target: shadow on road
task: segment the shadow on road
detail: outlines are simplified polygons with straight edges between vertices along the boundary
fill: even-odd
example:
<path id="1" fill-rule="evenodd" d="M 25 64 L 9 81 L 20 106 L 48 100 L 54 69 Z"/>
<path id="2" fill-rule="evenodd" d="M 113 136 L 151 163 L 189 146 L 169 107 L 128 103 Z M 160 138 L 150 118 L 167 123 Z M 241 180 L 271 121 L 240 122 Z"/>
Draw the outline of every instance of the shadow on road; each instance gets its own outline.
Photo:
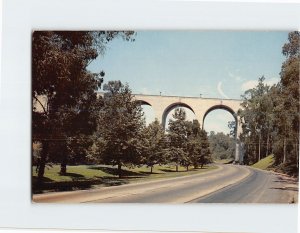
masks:
<path id="1" fill-rule="evenodd" d="M 298 185 L 298 183 L 297 179 L 291 177 L 285 176 L 281 176 L 277 177 L 277 180 L 273 181 L 279 183 L 284 183 Z"/>
<path id="2" fill-rule="evenodd" d="M 269 189 L 273 189 L 285 191 L 293 191 L 298 192 L 298 188 L 296 187 L 273 187 Z"/>

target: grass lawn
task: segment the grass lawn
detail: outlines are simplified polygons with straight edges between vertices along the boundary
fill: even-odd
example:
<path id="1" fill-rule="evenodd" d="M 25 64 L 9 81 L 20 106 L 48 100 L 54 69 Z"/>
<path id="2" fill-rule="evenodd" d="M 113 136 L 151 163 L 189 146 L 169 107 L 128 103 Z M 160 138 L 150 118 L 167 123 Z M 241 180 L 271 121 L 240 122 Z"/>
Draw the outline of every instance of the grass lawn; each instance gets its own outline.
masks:
<path id="1" fill-rule="evenodd" d="M 161 178 L 168 178 L 189 175 L 196 174 L 218 168 L 215 166 L 209 165 L 202 168 L 194 169 L 192 166 L 187 172 L 185 167 L 179 167 L 179 172 L 175 172 L 175 166 L 160 166 L 158 165 L 154 166 L 152 175 L 150 172 L 150 168 L 146 166 L 131 168 L 122 167 L 122 178 L 118 178 L 117 167 L 100 165 L 87 165 L 67 166 L 67 174 L 63 176 L 59 174 L 60 168 L 59 164 L 45 169 L 44 179 L 42 183 L 37 183 L 37 175 L 35 166 L 32 169 L 32 177 L 33 193 L 40 193 L 50 191 L 62 191 L 82 189 L 87 189 L 104 186 L 111 186 L 156 179 Z"/>
<path id="2" fill-rule="evenodd" d="M 273 155 L 270 155 L 262 159 L 256 163 L 252 165 L 252 167 L 257 168 L 264 170 L 267 170 L 271 168 L 274 163 L 275 162 L 274 157 Z"/>

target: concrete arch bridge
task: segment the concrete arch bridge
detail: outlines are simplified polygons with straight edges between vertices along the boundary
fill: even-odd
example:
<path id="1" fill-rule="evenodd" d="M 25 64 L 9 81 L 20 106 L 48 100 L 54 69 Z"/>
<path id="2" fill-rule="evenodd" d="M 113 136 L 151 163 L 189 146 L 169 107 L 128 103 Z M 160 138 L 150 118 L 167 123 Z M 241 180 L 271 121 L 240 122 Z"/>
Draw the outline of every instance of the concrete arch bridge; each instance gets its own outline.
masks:
<path id="1" fill-rule="evenodd" d="M 137 101 L 142 105 L 147 105 L 151 106 L 154 111 L 156 117 L 162 124 L 165 129 L 166 124 L 166 120 L 167 116 L 172 109 L 179 107 L 184 107 L 190 109 L 194 113 L 196 118 L 203 127 L 206 116 L 212 111 L 218 109 L 222 109 L 227 111 L 232 114 L 235 120 L 236 124 L 236 140 L 235 161 L 239 163 L 243 163 L 243 154 L 242 147 L 239 141 L 239 136 L 242 131 L 240 121 L 240 119 L 238 119 L 237 112 L 240 108 L 241 100 L 231 99 L 206 98 L 196 97 L 170 96 L 156 95 L 133 94 L 136 101 Z"/>

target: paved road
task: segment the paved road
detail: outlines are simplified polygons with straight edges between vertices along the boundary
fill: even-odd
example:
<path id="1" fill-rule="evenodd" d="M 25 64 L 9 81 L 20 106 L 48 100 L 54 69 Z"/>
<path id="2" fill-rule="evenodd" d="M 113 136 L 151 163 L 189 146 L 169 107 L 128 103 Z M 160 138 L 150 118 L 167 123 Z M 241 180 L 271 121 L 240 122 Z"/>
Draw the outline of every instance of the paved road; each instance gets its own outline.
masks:
<path id="1" fill-rule="evenodd" d="M 273 202 L 288 203 L 292 201 L 293 196 L 297 196 L 297 191 L 298 187 L 294 181 L 290 180 L 286 177 L 267 172 L 255 170 L 245 166 L 231 165 L 218 165 L 218 169 L 199 174 L 188 176 L 158 180 L 135 184 L 131 184 L 114 187 L 106 187 L 95 189 L 80 191 L 66 192 L 43 194 L 38 194 L 33 196 L 33 202 L 40 202 L 77 203 L 83 202 L 102 203 L 176 203 L 199 202 L 209 202 L 213 203 L 218 202 L 229 202 L 233 203 L 240 202 L 248 203 L 255 202 Z"/>
<path id="2" fill-rule="evenodd" d="M 277 173 L 264 171 L 256 169 L 251 169 L 251 175 L 242 181 L 234 185 L 228 186 L 225 188 L 215 192 L 213 194 L 209 195 L 196 199 L 190 202 L 199 203 L 291 203 L 298 202 L 298 182 L 294 179 L 285 175 L 279 174 Z"/>

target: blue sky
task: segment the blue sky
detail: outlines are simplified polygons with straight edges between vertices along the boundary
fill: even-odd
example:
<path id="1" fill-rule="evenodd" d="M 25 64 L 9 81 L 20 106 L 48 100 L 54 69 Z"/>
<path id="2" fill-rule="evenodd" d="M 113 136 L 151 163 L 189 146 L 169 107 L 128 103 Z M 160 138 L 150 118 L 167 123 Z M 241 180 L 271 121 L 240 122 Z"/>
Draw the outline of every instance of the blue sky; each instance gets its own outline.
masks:
<path id="1" fill-rule="evenodd" d="M 93 72 L 105 71 L 105 82 L 112 80 L 120 80 L 128 83 L 134 93 L 151 94 L 173 95 L 186 96 L 197 96 L 223 98 L 230 98 L 239 99 L 245 90 L 255 86 L 258 78 L 264 75 L 267 83 L 272 84 L 278 82 L 281 65 L 285 58 L 281 53 L 281 48 L 287 40 L 288 32 L 248 31 L 136 31 L 135 42 L 127 42 L 117 38 L 108 44 L 105 54 L 92 62 L 88 68 Z M 211 112 L 207 117 L 204 126 L 207 131 L 219 131 L 228 132 L 227 121 L 233 119 L 231 115 L 222 109 Z M 151 121 L 153 116 L 150 108 L 145 108 L 147 122 Z M 188 114 L 189 118 L 193 118 L 192 114 Z"/>

